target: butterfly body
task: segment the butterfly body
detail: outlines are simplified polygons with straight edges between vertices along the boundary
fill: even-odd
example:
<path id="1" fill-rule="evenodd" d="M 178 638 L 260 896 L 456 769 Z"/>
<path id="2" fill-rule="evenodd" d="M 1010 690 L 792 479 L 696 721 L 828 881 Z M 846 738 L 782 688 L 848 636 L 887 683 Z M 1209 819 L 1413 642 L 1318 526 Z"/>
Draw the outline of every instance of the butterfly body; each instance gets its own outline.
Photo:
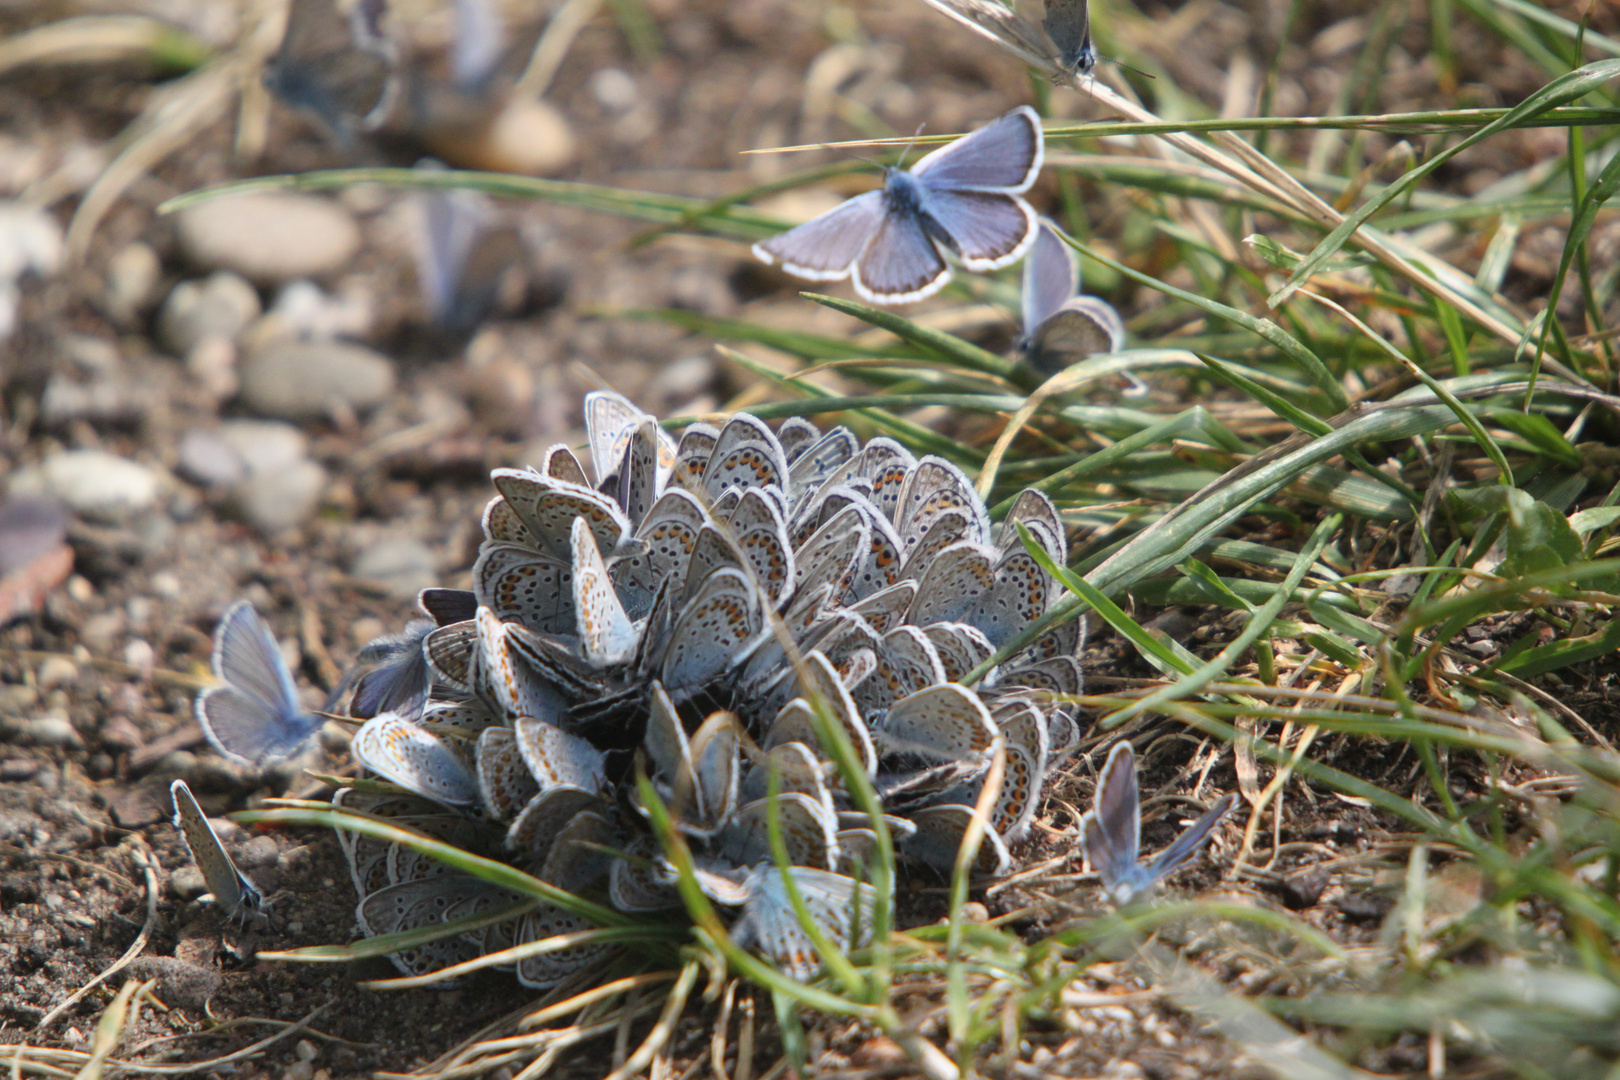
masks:
<path id="1" fill-rule="evenodd" d="M 952 277 L 946 254 L 969 270 L 979 272 L 1007 266 L 1021 258 L 1035 239 L 1037 218 L 1021 196 L 1038 176 L 1043 157 L 1043 136 L 1038 117 L 1029 107 L 1019 107 L 988 125 L 926 155 L 909 170 L 887 169 L 883 189 L 859 195 L 814 220 L 753 246 L 757 258 L 811 281 L 850 278 L 857 294 L 875 304 L 899 304 L 922 299 L 941 289 Z"/>

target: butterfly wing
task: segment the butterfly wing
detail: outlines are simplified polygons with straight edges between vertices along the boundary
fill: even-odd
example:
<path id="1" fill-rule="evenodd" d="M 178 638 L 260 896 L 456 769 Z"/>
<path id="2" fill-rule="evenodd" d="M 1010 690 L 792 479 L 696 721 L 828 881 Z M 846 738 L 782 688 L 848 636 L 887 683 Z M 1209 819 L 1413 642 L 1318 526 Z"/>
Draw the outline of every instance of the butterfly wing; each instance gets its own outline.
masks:
<path id="1" fill-rule="evenodd" d="M 459 89 L 470 92 L 479 92 L 487 87 L 501 58 L 506 42 L 505 26 L 499 7 L 491 0 L 455 0 L 454 7 L 455 34 L 450 53 L 452 83 Z"/>
<path id="2" fill-rule="evenodd" d="M 883 191 L 872 191 L 853 198 L 830 211 L 800 226 L 754 245 L 753 253 L 768 265 L 780 265 L 787 273 L 811 280 L 839 280 L 849 275 L 857 260 L 876 236 L 885 220 Z"/>
<path id="3" fill-rule="evenodd" d="M 924 0 L 932 7 L 999 45 L 1043 73 L 1054 77 L 1064 74 L 1059 59 L 1054 53 L 1053 43 L 1029 20 L 994 0 Z"/>
<path id="4" fill-rule="evenodd" d="M 1185 863 L 1201 849 L 1215 825 L 1219 823 L 1235 804 L 1236 798 L 1235 794 L 1227 794 L 1190 826 L 1169 846 L 1156 856 L 1150 864 L 1150 872 L 1155 880 L 1165 877 Z"/>
<path id="5" fill-rule="evenodd" d="M 910 172 L 930 192 L 949 190 L 990 191 L 1016 195 L 1028 189 L 1039 173 L 1044 157 L 1043 132 L 1038 115 L 1029 106 L 1019 106 L 995 121 L 935 150 L 917 162 Z"/>
<path id="6" fill-rule="evenodd" d="M 223 755 L 260 767 L 294 755 L 320 726 L 319 718 L 303 712 L 297 703 L 295 686 L 274 638 L 249 602 L 244 599 L 230 607 L 216 632 L 213 659 L 214 673 L 225 685 L 210 688 L 198 696 L 195 707 L 197 719 L 210 743 Z"/>
<path id="7" fill-rule="evenodd" d="M 1079 278 L 1077 266 L 1072 249 L 1061 239 L 1052 223 L 1042 219 L 1037 236 L 1025 259 L 1023 275 L 1022 302 L 1023 332 L 1027 339 L 1033 337 L 1038 327 L 1078 292 Z"/>
<path id="8" fill-rule="evenodd" d="M 1026 357 L 1031 366 L 1045 374 L 1053 374 L 1092 355 L 1116 352 L 1124 346 L 1125 328 L 1117 312 L 1113 307 L 1097 297 L 1081 296 L 1068 301 L 1034 329 L 1026 346 Z"/>
<path id="9" fill-rule="evenodd" d="M 1098 58 L 1093 45 L 1089 24 L 1088 0 L 1046 0 L 1046 15 L 1041 25 L 1058 51 L 1058 60 L 1065 71 L 1072 75 L 1087 76 L 1092 72 Z"/>
<path id="10" fill-rule="evenodd" d="M 942 190 L 930 192 L 926 200 L 927 211 L 934 221 L 948 235 L 953 252 L 965 267 L 976 272 L 997 269 L 1011 264 L 1023 256 L 1033 242 L 1038 230 L 1036 214 L 1024 200 L 1016 196 L 990 192 Z"/>
<path id="11" fill-rule="evenodd" d="M 867 301 L 877 304 L 902 304 L 920 300 L 938 291 L 951 279 L 951 271 L 933 240 L 926 233 L 918 215 L 891 212 L 884 215 L 875 233 L 853 269 L 852 283 L 857 294 Z"/>
<path id="12" fill-rule="evenodd" d="M 195 864 L 202 873 L 205 881 L 216 902 L 229 918 L 240 917 L 245 921 L 250 914 L 257 913 L 263 906 L 263 897 L 257 887 L 238 870 L 184 780 L 175 780 L 170 787 L 174 812 L 173 823 L 182 836 Z"/>
<path id="13" fill-rule="evenodd" d="M 1136 866 L 1139 849 L 1140 815 L 1139 795 L 1133 751 L 1128 743 L 1121 742 L 1110 754 L 1099 777 L 1093 809 L 1082 817 L 1082 840 L 1087 858 L 1110 890 L 1129 879 Z"/>

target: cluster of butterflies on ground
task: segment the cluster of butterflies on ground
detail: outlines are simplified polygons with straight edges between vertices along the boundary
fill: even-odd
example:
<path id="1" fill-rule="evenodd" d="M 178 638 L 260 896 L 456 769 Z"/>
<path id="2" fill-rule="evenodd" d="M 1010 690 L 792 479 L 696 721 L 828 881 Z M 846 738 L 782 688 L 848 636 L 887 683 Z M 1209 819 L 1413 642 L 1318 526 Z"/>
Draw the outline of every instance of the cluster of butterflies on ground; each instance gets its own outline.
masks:
<path id="1" fill-rule="evenodd" d="M 776 430 L 743 413 L 718 428 L 694 424 L 677 440 L 621 396 L 597 392 L 586 399 L 594 483 L 567 447 L 553 447 L 539 469 L 496 469 L 472 591 L 429 589 L 420 600 L 427 617 L 372 643 L 329 705 L 352 687 L 353 758 L 376 778 L 333 797 L 335 805 L 396 821 L 631 912 L 679 908 L 675 870 L 654 838 L 634 778 L 645 773 L 692 851 L 698 884 L 714 902 L 737 910 L 733 934 L 797 977 L 812 976 L 820 960 L 789 899 L 788 877 L 832 941 L 853 949 L 870 926 L 871 893 L 862 883 L 875 838 L 870 819 L 855 810 L 818 734 L 818 713 L 840 733 L 881 800 L 886 826 L 906 860 L 948 874 L 996 758 L 1004 765 L 977 862 L 981 874 L 1003 875 L 1014 865 L 1010 849 L 1028 834 L 1046 776 L 1078 742 L 1073 699 L 1080 692 L 1079 624 L 1061 622 L 1000 662 L 970 689 L 962 680 L 1045 613 L 1057 590 L 1017 526 L 1057 565 L 1068 558 L 1062 520 L 1045 496 L 1026 490 L 996 528 L 962 471 L 939 458 L 916 459 L 895 442 L 789 419 Z M 238 602 L 219 625 L 212 662 L 220 683 L 198 696 L 196 714 L 211 745 L 258 768 L 300 753 L 323 721 L 302 709 L 276 641 L 248 602 Z M 368 937 L 518 905 L 523 898 L 415 853 L 340 830 Z M 1135 765 L 1124 743 L 1110 756 L 1081 834 L 1110 899 L 1128 904 L 1193 855 L 1232 802 L 1224 799 L 1154 862 L 1139 863 Z M 587 927 L 574 913 L 541 902 L 503 922 L 393 955 L 413 975 Z M 218 901 L 235 915 L 256 911 L 262 898 L 230 862 L 181 782 L 175 782 L 176 820 Z M 601 947 L 580 945 L 514 959 L 520 981 L 543 987 L 603 958 Z M 786 869 L 772 859 L 768 822 L 774 813 L 788 853 Z"/>

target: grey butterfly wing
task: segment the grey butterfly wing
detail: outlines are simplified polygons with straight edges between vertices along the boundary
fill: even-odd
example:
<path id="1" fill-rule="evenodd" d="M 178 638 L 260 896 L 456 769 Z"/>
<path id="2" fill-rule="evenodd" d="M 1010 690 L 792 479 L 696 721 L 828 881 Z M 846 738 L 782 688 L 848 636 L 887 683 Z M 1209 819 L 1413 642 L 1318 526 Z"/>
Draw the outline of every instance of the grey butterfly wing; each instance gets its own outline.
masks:
<path id="1" fill-rule="evenodd" d="M 1136 865 L 1139 850 L 1140 816 L 1139 790 L 1136 777 L 1134 755 L 1129 744 L 1121 742 L 1110 754 L 1099 777 L 1093 809 L 1082 817 L 1082 838 L 1086 856 L 1107 886 L 1111 887 L 1129 878 Z"/>
<path id="2" fill-rule="evenodd" d="M 949 190 L 991 191 L 1012 194 L 1027 190 L 1039 173 L 1044 157 L 1043 132 L 1038 115 L 1029 106 L 1019 106 L 991 123 L 935 150 L 918 161 L 909 172 L 930 192 Z"/>
<path id="3" fill-rule="evenodd" d="M 418 278 L 429 313 L 435 323 L 444 326 L 460 321 L 457 306 L 470 255 L 485 229 L 489 216 L 489 201 L 475 192 L 464 190 L 429 190 L 418 193 L 415 199 L 419 217 L 414 248 Z M 417 168 L 429 171 L 442 171 L 440 164 L 430 160 L 417 163 Z"/>
<path id="4" fill-rule="evenodd" d="M 287 104 L 314 114 L 344 143 L 351 143 L 356 131 L 375 130 L 388 113 L 397 94 L 394 53 L 381 25 L 386 8 L 385 0 L 359 0 L 345 18 L 334 0 L 292 0 L 288 10 L 286 33 L 278 50 L 265 67 L 264 84 Z"/>
<path id="5" fill-rule="evenodd" d="M 1235 804 L 1236 795 L 1228 793 L 1182 833 L 1175 841 L 1152 859 L 1149 868 L 1155 880 L 1167 876 L 1185 863 L 1201 849 L 1215 825 L 1219 823 Z"/>
<path id="6" fill-rule="evenodd" d="M 965 267 L 977 273 L 1010 265 L 1025 254 L 1037 234 L 1037 219 L 1031 207 L 1020 197 L 998 193 L 964 190 L 931 191 L 927 199 L 927 209 L 934 222 L 948 234 L 952 251 Z"/>
<path id="7" fill-rule="evenodd" d="M 249 914 L 258 912 L 263 904 L 263 897 L 257 887 L 238 870 L 184 780 L 175 780 L 171 785 L 171 797 L 174 811 L 173 824 L 183 838 L 195 864 L 202 873 L 205 881 L 216 902 L 228 917 L 241 917 L 245 921 Z"/>
<path id="8" fill-rule="evenodd" d="M 1050 40 L 1029 20 L 994 0 L 924 0 L 932 7 L 1006 49 L 1031 66 L 1051 76 L 1060 76 L 1064 72 Z"/>
<path id="9" fill-rule="evenodd" d="M 1046 0 L 1046 15 L 1041 25 L 1057 49 L 1059 62 L 1067 73 L 1088 76 L 1094 68 L 1098 58 L 1093 45 L 1089 24 L 1088 0 Z"/>
<path id="10" fill-rule="evenodd" d="M 1120 351 L 1125 341 L 1125 328 L 1116 310 L 1104 301 L 1093 296 L 1079 296 L 1068 301 L 1033 330 L 1026 347 L 1026 357 L 1031 365 L 1043 373 L 1053 374 L 1090 356 Z"/>
<path id="11" fill-rule="evenodd" d="M 1079 274 L 1073 251 L 1059 236 L 1051 222 L 1041 220 L 1038 234 L 1027 254 L 1024 263 L 1022 297 L 1022 326 L 1026 340 L 1032 338 L 1037 328 L 1078 292 Z"/>
<path id="12" fill-rule="evenodd" d="M 852 283 L 857 294 L 870 302 L 881 304 L 907 303 L 922 299 L 936 292 L 950 280 L 951 271 L 932 239 L 927 235 L 918 216 L 892 212 L 884 215 L 877 231 L 854 267 Z"/>
<path id="13" fill-rule="evenodd" d="M 753 253 L 767 264 L 780 265 L 787 273 L 813 280 L 838 280 L 848 276 L 857 259 L 877 234 L 886 217 L 883 191 L 873 191 L 855 197 L 819 217 L 777 236 L 755 243 Z"/>

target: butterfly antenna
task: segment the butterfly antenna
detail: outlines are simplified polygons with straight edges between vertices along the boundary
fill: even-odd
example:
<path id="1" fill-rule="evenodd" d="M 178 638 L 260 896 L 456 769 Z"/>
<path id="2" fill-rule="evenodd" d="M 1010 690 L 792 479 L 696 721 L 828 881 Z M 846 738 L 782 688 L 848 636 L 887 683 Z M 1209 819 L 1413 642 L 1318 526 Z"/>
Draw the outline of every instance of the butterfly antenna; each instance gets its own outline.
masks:
<path id="1" fill-rule="evenodd" d="M 1156 76 L 1116 58 L 1098 54 L 1098 59 L 1107 62 L 1136 74 L 1144 78 L 1156 81 Z"/>
<path id="2" fill-rule="evenodd" d="M 918 124 L 918 126 L 911 139 L 901 153 L 899 162 L 895 168 L 902 168 L 905 159 L 926 127 L 925 123 Z"/>

